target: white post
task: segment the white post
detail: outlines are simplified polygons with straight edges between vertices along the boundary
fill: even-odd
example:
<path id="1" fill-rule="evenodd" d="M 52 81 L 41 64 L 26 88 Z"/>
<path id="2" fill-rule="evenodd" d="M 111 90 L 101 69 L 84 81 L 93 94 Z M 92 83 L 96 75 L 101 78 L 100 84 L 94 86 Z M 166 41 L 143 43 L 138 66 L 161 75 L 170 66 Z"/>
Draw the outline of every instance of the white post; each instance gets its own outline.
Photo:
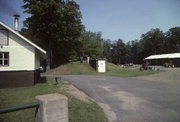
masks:
<path id="1" fill-rule="evenodd" d="M 90 57 L 87 57 L 87 64 L 89 64 Z"/>

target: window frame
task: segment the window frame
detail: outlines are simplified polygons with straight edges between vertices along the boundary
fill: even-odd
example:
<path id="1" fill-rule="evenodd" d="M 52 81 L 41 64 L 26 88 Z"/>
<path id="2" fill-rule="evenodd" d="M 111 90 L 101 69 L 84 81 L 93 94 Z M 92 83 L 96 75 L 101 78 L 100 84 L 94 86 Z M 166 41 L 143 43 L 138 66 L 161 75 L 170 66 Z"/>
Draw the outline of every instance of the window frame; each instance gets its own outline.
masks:
<path id="1" fill-rule="evenodd" d="M 1 44 L 0 42 L 0 46 L 8 46 L 9 44 L 9 30 L 5 29 L 0 29 L 0 31 L 3 30 L 7 32 L 7 44 Z"/>
<path id="2" fill-rule="evenodd" d="M 3 64 L 5 65 L 2 64 L 4 63 L 0 64 L 0 67 L 8 67 L 9 66 L 10 58 L 10 53 L 8 52 L 0 52 L 0 54 L 3 54 L 2 61 L 3 63 L 6 59 L 7 61 L 7 65 Z M 4 58 L 4 54 L 6 53 L 7 55 L 7 59 Z M 1 59 L 1 58 L 0 57 L 0 59 Z"/>

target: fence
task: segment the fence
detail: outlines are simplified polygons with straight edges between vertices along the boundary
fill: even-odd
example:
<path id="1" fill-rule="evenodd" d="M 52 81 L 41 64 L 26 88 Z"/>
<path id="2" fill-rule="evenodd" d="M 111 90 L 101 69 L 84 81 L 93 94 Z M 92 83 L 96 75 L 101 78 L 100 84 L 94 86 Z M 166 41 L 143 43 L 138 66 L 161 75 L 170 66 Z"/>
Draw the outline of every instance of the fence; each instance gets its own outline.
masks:
<path id="1" fill-rule="evenodd" d="M 89 63 L 96 71 L 96 60 L 94 59 L 92 60 L 90 60 Z"/>
<path id="2" fill-rule="evenodd" d="M 39 104 L 40 106 L 39 102 L 31 102 L 33 103 L 23 104 L 22 104 L 14 106 L 7 107 L 3 108 L 0 108 L 0 114 L 11 112 L 25 109 L 32 108 L 36 107 L 38 110 Z"/>

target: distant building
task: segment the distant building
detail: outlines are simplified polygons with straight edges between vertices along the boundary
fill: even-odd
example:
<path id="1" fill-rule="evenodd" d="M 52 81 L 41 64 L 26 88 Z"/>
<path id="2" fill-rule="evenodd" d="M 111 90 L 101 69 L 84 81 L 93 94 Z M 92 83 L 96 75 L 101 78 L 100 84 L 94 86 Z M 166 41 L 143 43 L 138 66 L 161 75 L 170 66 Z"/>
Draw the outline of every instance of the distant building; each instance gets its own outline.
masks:
<path id="1" fill-rule="evenodd" d="M 45 51 L 41 48 L 17 32 L 6 25 L 4 23 L 0 22 L 0 88 L 15 87 L 26 86 L 35 84 L 39 80 L 40 74 L 39 69 L 40 65 L 40 61 L 45 59 L 46 57 L 46 51 Z"/>
<path id="2" fill-rule="evenodd" d="M 171 53 L 167 54 L 163 54 L 157 55 L 152 55 L 148 57 L 145 58 L 146 61 L 147 59 L 151 66 L 152 65 L 162 65 L 167 62 L 169 63 L 173 63 L 175 66 L 176 67 L 180 67 L 180 53 Z"/>

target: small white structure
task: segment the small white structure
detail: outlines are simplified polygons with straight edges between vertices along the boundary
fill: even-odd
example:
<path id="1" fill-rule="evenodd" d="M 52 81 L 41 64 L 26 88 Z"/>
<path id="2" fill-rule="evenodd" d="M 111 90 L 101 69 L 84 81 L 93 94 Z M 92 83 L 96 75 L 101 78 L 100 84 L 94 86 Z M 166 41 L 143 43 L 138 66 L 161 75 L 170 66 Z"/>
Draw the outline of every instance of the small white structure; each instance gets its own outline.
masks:
<path id="1" fill-rule="evenodd" d="M 97 60 L 97 71 L 100 72 L 106 72 L 106 60 Z"/>
<path id="2" fill-rule="evenodd" d="M 40 64 L 40 60 L 44 60 L 46 57 L 46 51 L 45 51 L 41 48 L 17 32 L 6 25 L 4 23 L 0 22 L 0 88 L 13 87 L 25 86 L 32 85 L 36 83 L 38 79 L 40 74 L 39 71 Z"/>
<path id="3" fill-rule="evenodd" d="M 89 64 L 90 58 L 91 57 L 87 57 L 87 64 Z"/>

